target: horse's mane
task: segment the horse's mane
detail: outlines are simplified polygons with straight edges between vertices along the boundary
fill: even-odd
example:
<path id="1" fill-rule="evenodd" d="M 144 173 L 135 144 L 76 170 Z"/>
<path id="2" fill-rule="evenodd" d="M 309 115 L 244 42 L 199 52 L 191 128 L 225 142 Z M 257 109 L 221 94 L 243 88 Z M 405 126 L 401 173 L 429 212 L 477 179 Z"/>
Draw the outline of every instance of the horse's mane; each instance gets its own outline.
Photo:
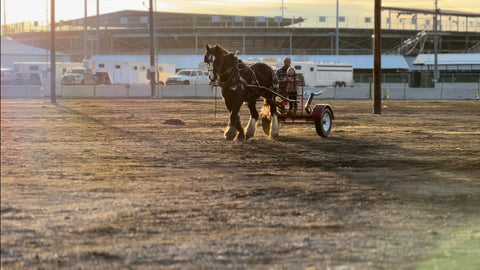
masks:
<path id="1" fill-rule="evenodd" d="M 217 44 L 215 47 L 219 50 L 223 52 L 224 55 L 227 55 L 231 53 L 231 52 Z"/>
<path id="2" fill-rule="evenodd" d="M 210 46 L 208 43 L 206 46 L 206 52 L 212 51 L 214 53 L 221 53 L 223 55 L 227 55 L 231 53 L 232 52 L 230 52 L 224 48 L 217 44 L 214 46 Z"/>

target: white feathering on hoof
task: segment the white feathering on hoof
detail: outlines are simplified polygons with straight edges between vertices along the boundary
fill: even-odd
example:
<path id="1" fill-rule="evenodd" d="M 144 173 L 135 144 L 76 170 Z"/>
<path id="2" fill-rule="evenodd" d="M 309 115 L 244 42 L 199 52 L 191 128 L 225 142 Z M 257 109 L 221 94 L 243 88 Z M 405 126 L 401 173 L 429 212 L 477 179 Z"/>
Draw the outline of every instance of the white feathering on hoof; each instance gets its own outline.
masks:
<path id="1" fill-rule="evenodd" d="M 273 114 L 272 117 L 270 131 L 270 138 L 275 139 L 279 136 L 279 128 L 278 119 L 276 114 Z"/>
<path id="2" fill-rule="evenodd" d="M 236 128 L 232 126 L 228 126 L 224 134 L 225 138 L 228 140 L 233 140 L 235 137 L 237 133 L 237 132 Z"/>
<path id="3" fill-rule="evenodd" d="M 255 133 L 256 124 L 256 120 L 254 118 L 250 117 L 248 124 L 246 128 L 246 138 L 247 140 L 254 137 Z"/>

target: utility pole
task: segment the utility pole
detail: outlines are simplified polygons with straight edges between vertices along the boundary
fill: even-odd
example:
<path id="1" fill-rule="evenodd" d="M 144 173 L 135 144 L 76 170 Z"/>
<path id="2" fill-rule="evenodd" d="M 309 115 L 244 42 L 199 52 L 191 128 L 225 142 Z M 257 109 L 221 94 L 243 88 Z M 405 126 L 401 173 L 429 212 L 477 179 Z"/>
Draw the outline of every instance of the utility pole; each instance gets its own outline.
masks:
<path id="1" fill-rule="evenodd" d="M 373 77 L 374 83 L 374 106 L 373 110 L 374 114 L 381 114 L 381 0 L 375 0 L 374 15 L 374 65 Z"/>
<path id="2" fill-rule="evenodd" d="M 339 55 L 339 0 L 337 0 L 336 3 L 336 55 Z"/>
<path id="3" fill-rule="evenodd" d="M 96 18 L 96 55 L 99 55 L 100 40 L 99 27 L 99 0 L 97 0 L 96 3 L 96 13 L 97 11 Z"/>
<path id="4" fill-rule="evenodd" d="M 149 0 L 149 25 L 150 47 L 150 68 L 148 72 L 150 72 L 151 93 L 151 97 L 154 97 L 155 95 L 156 72 L 155 63 L 155 50 L 154 45 L 155 47 L 154 36 L 154 23 L 153 4 L 153 0 Z"/>
<path id="5" fill-rule="evenodd" d="M 50 44 L 50 59 L 50 68 L 51 76 L 50 80 L 51 88 L 51 103 L 54 104 L 56 103 L 56 62 L 55 55 L 56 57 L 55 42 L 55 0 L 51 0 L 51 28 L 50 39 L 51 37 Z"/>

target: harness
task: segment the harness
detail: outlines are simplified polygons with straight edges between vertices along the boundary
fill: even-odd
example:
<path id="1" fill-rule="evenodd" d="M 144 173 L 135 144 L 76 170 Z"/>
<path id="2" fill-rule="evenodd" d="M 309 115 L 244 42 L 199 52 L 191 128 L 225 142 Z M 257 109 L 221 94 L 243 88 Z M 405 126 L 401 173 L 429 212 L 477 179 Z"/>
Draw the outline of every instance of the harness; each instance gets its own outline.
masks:
<path id="1" fill-rule="evenodd" d="M 209 58 L 210 63 L 209 72 L 213 72 L 213 78 L 210 77 L 210 79 L 213 83 L 218 85 L 223 88 L 228 87 L 233 91 L 236 90 L 239 84 L 254 90 L 256 94 L 257 94 L 265 98 L 267 98 L 264 92 L 265 91 L 287 101 L 294 101 L 284 96 L 279 94 L 273 90 L 278 87 L 278 80 L 275 74 L 272 69 L 272 77 L 274 78 L 273 89 L 265 87 L 261 85 L 258 80 L 255 72 L 249 67 L 240 62 L 236 57 L 235 60 L 236 63 L 224 71 L 219 75 L 219 79 L 217 81 L 217 73 L 216 71 L 218 67 L 215 64 L 215 60 L 213 54 Z M 244 70 L 248 70 L 252 78 L 249 83 L 244 77 L 240 75 L 240 69 Z M 222 78 L 228 75 L 230 76 L 226 80 L 222 80 Z M 240 68 L 241 64 L 243 66 Z"/>

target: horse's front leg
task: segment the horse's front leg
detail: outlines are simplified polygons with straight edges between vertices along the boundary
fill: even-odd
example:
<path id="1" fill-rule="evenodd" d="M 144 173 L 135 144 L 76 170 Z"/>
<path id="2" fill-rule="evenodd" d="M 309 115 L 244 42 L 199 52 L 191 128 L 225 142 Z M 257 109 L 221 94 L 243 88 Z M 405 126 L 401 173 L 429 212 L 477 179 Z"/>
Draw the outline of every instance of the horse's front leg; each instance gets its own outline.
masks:
<path id="1" fill-rule="evenodd" d="M 236 137 L 236 135 L 238 140 L 239 139 L 244 139 L 245 137 L 244 131 L 240 121 L 239 113 L 242 103 L 243 102 L 235 102 L 231 108 L 231 112 L 230 117 L 229 124 L 226 131 L 224 135 L 227 140 L 232 140 Z M 237 137 L 237 130 L 239 133 Z"/>
<path id="2" fill-rule="evenodd" d="M 250 118 L 246 128 L 246 133 L 245 131 L 246 138 L 247 140 L 254 137 L 255 133 L 256 126 L 256 122 L 258 121 L 259 116 L 258 112 L 256 108 L 256 102 L 257 98 L 255 98 L 248 101 L 248 106 L 250 113 Z"/>

